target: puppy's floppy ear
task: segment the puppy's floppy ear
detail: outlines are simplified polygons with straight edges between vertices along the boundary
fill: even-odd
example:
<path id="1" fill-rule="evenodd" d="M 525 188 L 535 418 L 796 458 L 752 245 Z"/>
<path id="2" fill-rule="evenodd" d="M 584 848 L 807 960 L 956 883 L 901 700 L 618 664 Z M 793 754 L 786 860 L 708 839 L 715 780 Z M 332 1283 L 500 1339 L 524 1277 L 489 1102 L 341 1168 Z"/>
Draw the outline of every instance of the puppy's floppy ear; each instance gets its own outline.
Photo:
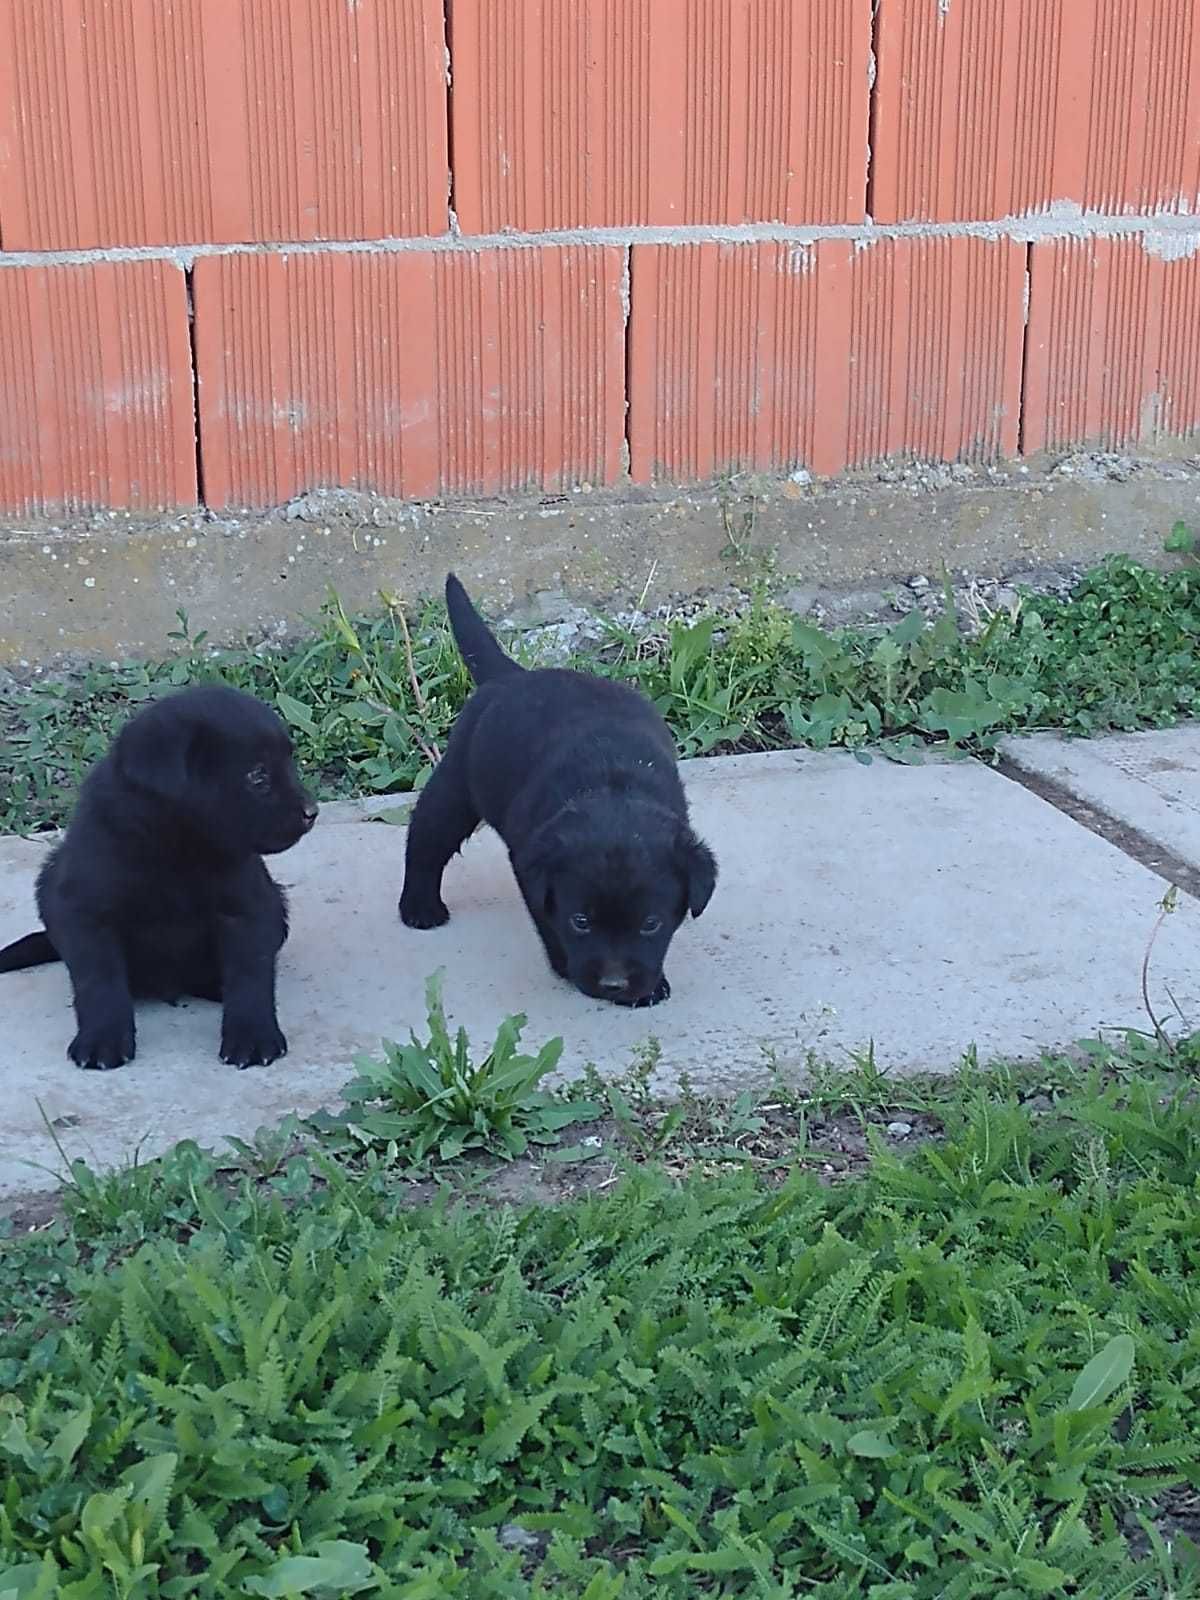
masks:
<path id="1" fill-rule="evenodd" d="M 712 850 L 688 827 L 682 830 L 677 842 L 677 846 L 687 893 L 688 908 L 693 918 L 698 918 L 706 907 L 715 890 L 717 875 L 717 865 Z"/>
<path id="2" fill-rule="evenodd" d="M 188 720 L 177 713 L 174 707 L 159 706 L 143 711 L 122 729 L 116 744 L 116 765 L 122 777 L 133 786 L 164 800 L 176 801 L 182 798 L 186 790 L 195 729 Z"/>

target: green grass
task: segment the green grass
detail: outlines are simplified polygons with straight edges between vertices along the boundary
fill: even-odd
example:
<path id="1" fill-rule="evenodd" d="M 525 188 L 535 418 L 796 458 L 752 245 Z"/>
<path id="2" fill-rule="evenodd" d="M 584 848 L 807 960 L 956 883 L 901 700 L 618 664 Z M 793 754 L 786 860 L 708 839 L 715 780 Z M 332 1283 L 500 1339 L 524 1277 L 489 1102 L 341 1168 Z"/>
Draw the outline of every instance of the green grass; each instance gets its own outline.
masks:
<path id="1" fill-rule="evenodd" d="M 1087 576 L 1068 600 L 1026 595 L 1014 616 L 1002 610 L 969 636 L 950 614 L 929 625 L 915 612 L 890 631 L 821 631 L 760 596 L 739 616 L 710 616 L 637 635 L 610 627 L 601 648 L 580 664 L 641 686 L 661 707 L 685 755 L 802 745 L 876 748 L 895 759 L 916 760 L 929 745 L 986 754 L 1003 732 L 1057 727 L 1078 734 L 1166 725 L 1194 715 L 1200 702 L 1200 572 L 1194 563 L 1164 574 L 1115 556 Z M 293 728 L 303 764 L 325 798 L 408 790 L 423 781 L 470 686 L 437 606 L 429 605 L 409 624 L 393 602 L 375 617 L 353 620 L 331 599 L 312 638 L 285 649 L 210 650 L 203 635 L 190 637 L 185 620 L 170 642 L 176 654 L 163 662 L 94 667 L 67 682 L 44 682 L 10 693 L 0 704 L 0 830 L 23 831 L 64 821 L 82 773 L 104 750 L 117 725 L 137 704 L 171 686 L 217 676 L 273 701 Z"/>
<path id="2" fill-rule="evenodd" d="M 1183 1054 L 1142 1039 L 1131 1057 L 1092 1044 L 1093 1070 L 1063 1059 L 1004 1073 L 975 1066 L 918 1097 L 937 1108 L 943 1136 L 902 1158 L 878 1140 L 869 1169 L 830 1188 L 797 1165 L 783 1182 L 766 1182 L 748 1165 L 673 1180 L 651 1164 L 602 1193 L 547 1208 L 399 1204 L 395 1173 L 265 1136 L 232 1167 L 185 1144 L 164 1161 L 101 1180 L 76 1168 L 64 1219 L 0 1247 L 0 1595 L 90 1597 L 343 1594 L 665 1600 L 718 1596 L 947 1600 L 1200 1595 L 1200 1553 L 1185 1535 L 1200 1513 L 1200 1126 Z M 814 1088 L 821 1103 L 869 1110 L 887 1091 L 871 1064 Z"/>

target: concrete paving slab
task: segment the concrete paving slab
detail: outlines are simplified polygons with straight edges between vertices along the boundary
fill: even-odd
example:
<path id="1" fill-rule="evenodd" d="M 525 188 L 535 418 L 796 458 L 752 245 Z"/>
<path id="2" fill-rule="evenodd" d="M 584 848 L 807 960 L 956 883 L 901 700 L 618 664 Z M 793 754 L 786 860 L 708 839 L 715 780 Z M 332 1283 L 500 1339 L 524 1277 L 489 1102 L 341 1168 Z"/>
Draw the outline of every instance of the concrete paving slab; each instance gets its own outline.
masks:
<path id="1" fill-rule="evenodd" d="M 949 1068 L 973 1042 L 984 1056 L 1027 1057 L 1098 1029 L 1146 1024 L 1139 995 L 1140 962 L 1164 886 L 1152 873 L 1015 783 L 976 763 L 862 766 L 844 754 L 786 753 L 685 763 L 696 822 L 720 856 L 722 880 L 706 914 L 679 931 L 668 964 L 674 997 L 654 1010 L 633 1013 L 587 999 L 551 975 L 521 904 L 501 845 L 481 832 L 446 873 L 451 924 L 428 934 L 404 929 L 397 916 L 405 828 L 363 819 L 380 806 L 328 807 L 312 836 L 274 866 L 291 891 L 294 930 L 280 963 L 279 1010 L 292 1053 L 273 1067 L 239 1073 L 217 1060 L 218 1008 L 207 1003 L 140 1008 L 138 1059 L 113 1074 L 80 1073 L 64 1056 L 72 1028 L 66 972 L 58 966 L 0 978 L 5 1040 L 0 1049 L 0 1194 L 52 1185 L 57 1158 L 41 1112 L 55 1124 L 66 1152 L 102 1167 L 158 1153 L 185 1136 L 212 1145 L 287 1114 L 334 1103 L 355 1054 L 423 1026 L 423 982 L 442 966 L 448 1011 L 482 1047 L 506 1013 L 526 1011 L 530 1044 L 560 1033 L 566 1041 L 562 1070 L 577 1075 L 589 1060 L 610 1074 L 624 1069 L 650 1036 L 660 1041 L 663 1086 L 686 1072 L 701 1090 L 733 1092 L 762 1075 L 767 1051 L 796 1068 L 812 1048 L 829 1058 L 875 1042 L 879 1061 L 895 1071 Z M 1165 981 L 1183 1006 L 1200 1006 L 1200 909 L 1189 899 L 1166 924 L 1155 950 L 1155 991 L 1166 1011 Z M 0 943 L 30 929 L 32 884 L 44 845 L 0 841 Z"/>
<path id="2" fill-rule="evenodd" d="M 1003 753 L 1022 771 L 1054 784 L 1143 836 L 1200 871 L 1200 725 L 1190 724 L 1179 727 L 1081 740 L 1046 734 L 1007 738 L 1002 745 Z"/>

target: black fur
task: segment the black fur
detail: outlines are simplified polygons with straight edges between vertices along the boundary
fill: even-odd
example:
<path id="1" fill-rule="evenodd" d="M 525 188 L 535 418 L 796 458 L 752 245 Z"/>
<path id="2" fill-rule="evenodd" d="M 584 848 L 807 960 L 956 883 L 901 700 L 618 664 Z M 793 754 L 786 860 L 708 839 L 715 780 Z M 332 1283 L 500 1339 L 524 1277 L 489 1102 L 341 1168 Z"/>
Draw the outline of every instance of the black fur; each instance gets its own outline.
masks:
<path id="1" fill-rule="evenodd" d="M 57 962 L 60 958 L 44 932 L 39 931 L 21 938 L 0 950 L 0 973 L 14 971 Z"/>
<path id="2" fill-rule="evenodd" d="M 45 929 L 0 950 L 0 972 L 62 958 L 70 974 L 78 1029 L 67 1053 L 81 1068 L 118 1068 L 135 1056 L 134 996 L 175 1001 L 186 995 L 223 1001 L 221 1060 L 240 1067 L 268 1063 L 287 1052 L 275 1011 L 275 960 L 288 932 L 286 899 L 267 871 L 261 856 L 287 850 L 311 828 L 318 810 L 299 782 L 286 729 L 274 712 L 250 696 L 224 686 L 201 686 L 172 694 L 137 713 L 85 780 L 66 836 L 50 855 L 38 876 L 36 900 Z"/>
<path id="3" fill-rule="evenodd" d="M 400 915 L 410 928 L 436 928 L 450 916 L 440 896 L 444 867 L 482 820 L 491 825 L 506 843 L 517 881 L 553 969 L 590 996 L 628 1005 L 656 1004 L 671 994 L 662 968 L 670 940 L 687 913 L 699 917 L 714 892 L 717 868 L 712 853 L 691 829 L 671 735 L 655 707 L 637 691 L 598 677 L 565 670 L 525 671 L 501 650 L 453 573 L 446 581 L 446 602 L 455 639 L 478 687 L 455 723 L 444 755 L 418 799 L 409 828 Z"/>

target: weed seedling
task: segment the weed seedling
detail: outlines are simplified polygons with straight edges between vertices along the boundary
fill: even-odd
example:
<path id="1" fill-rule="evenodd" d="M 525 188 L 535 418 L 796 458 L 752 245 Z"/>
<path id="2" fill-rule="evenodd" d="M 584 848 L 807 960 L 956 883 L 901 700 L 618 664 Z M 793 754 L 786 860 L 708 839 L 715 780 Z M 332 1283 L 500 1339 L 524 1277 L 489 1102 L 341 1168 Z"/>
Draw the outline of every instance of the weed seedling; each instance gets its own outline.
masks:
<path id="1" fill-rule="evenodd" d="M 433 1154 L 448 1162 L 471 1150 L 510 1159 L 524 1155 L 531 1145 L 552 1145 L 566 1126 L 600 1115 L 598 1104 L 551 1093 L 539 1086 L 558 1064 L 563 1046 L 561 1038 L 550 1039 L 533 1057 L 517 1050 L 527 1018 L 522 1013 L 503 1020 L 491 1048 L 479 1063 L 472 1062 L 467 1034 L 461 1026 L 451 1038 L 442 999 L 441 974 L 435 974 L 426 983 L 428 1037 L 420 1041 L 413 1032 L 407 1046 L 385 1041 L 381 1058 L 359 1057 L 355 1063 L 358 1075 L 344 1090 L 349 1110 L 321 1124 L 326 1132 L 339 1125 L 364 1147 L 387 1147 L 390 1154 L 416 1166 Z"/>

